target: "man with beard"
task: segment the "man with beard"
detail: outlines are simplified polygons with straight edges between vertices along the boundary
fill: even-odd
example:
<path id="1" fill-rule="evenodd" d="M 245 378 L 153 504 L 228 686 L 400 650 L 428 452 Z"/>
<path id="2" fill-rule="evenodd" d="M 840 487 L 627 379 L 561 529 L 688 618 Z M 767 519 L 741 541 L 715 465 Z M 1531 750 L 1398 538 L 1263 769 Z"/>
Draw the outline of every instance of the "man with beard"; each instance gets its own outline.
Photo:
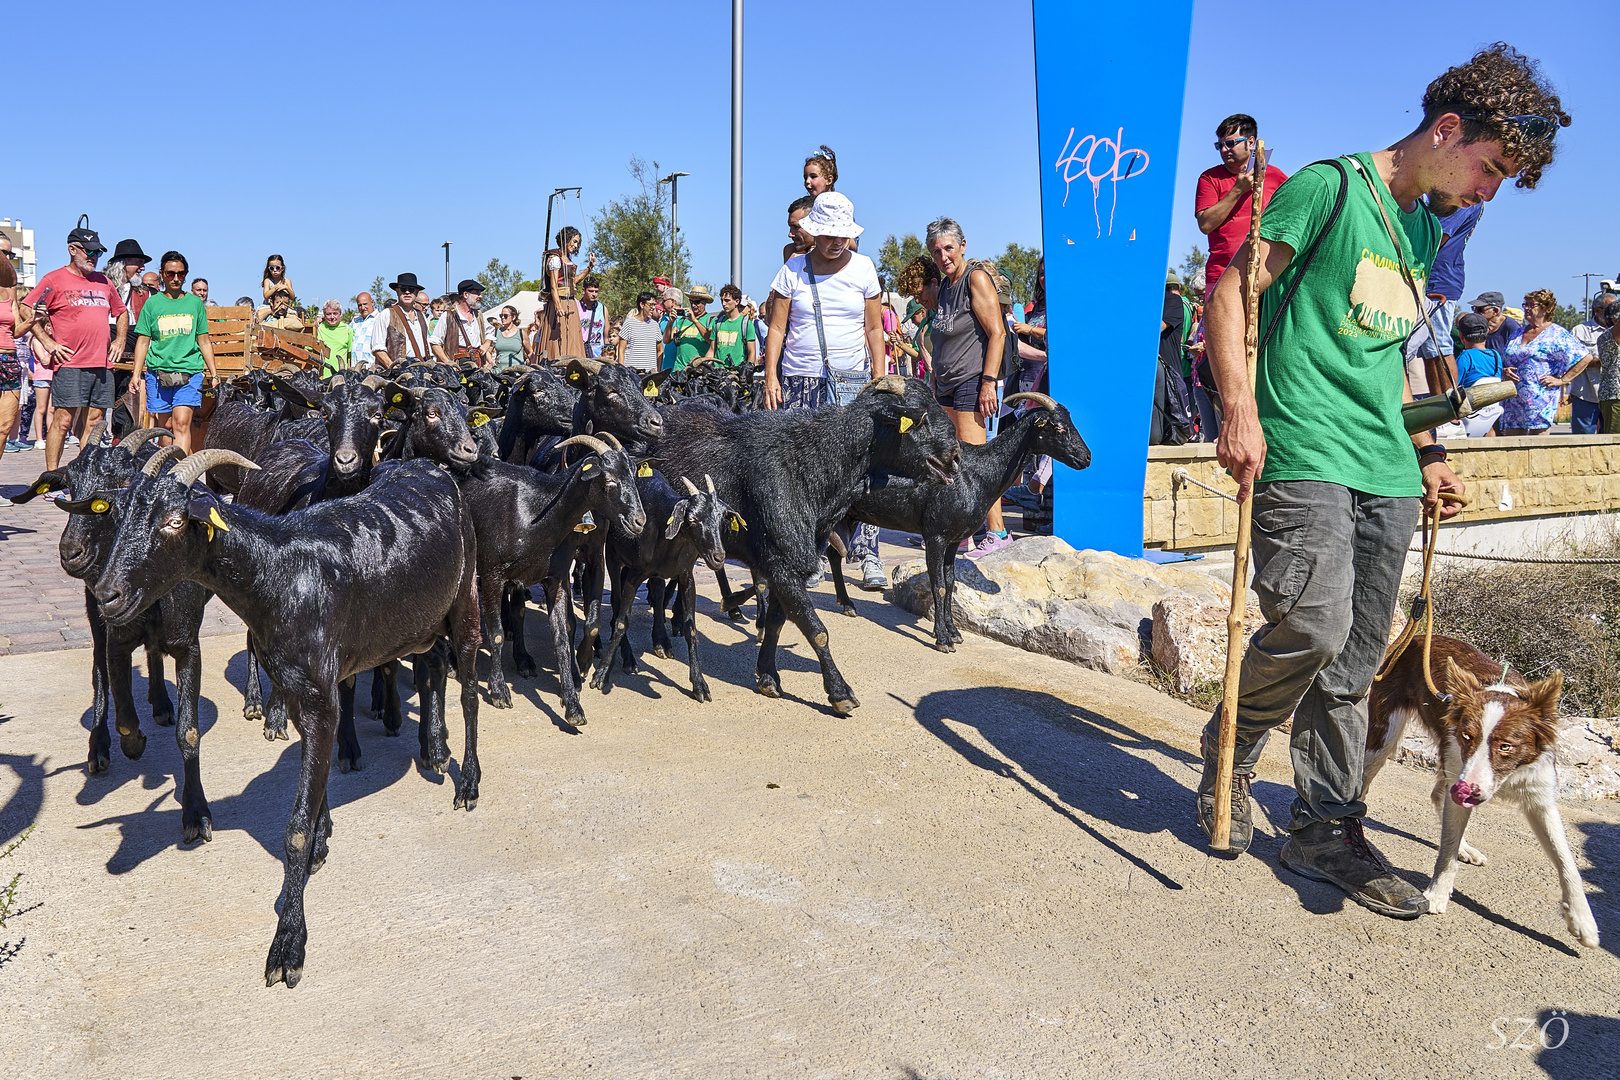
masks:
<path id="1" fill-rule="evenodd" d="M 1216 454 L 1238 483 L 1240 499 L 1253 491 L 1254 586 L 1267 622 L 1248 644 L 1235 704 L 1236 746 L 1231 790 L 1216 791 L 1219 709 L 1206 727 L 1195 814 L 1206 835 L 1212 835 L 1216 799 L 1231 800 L 1231 854 L 1247 850 L 1254 829 L 1248 786 L 1269 731 L 1292 717 L 1291 747 L 1297 790 L 1279 860 L 1296 874 L 1335 885 L 1368 909 L 1399 919 L 1427 912 L 1427 897 L 1386 866 L 1362 830 L 1368 689 L 1384 653 L 1407 553 L 1423 505 L 1436 505 L 1441 492 L 1464 492 L 1430 433 L 1407 436 L 1400 406 L 1412 398 L 1402 361 L 1403 342 L 1422 317 L 1421 293 L 1439 247 L 1443 228 L 1424 205 L 1467 207 L 1490 200 L 1506 180 L 1533 189 L 1554 155 L 1554 135 L 1571 120 L 1533 62 L 1499 42 L 1428 84 L 1418 127 L 1386 149 L 1307 166 L 1282 185 L 1266 211 L 1258 240 L 1259 327 L 1276 326 L 1250 384 L 1245 349 L 1250 243 L 1242 245 L 1212 294 L 1206 316 L 1208 348 L 1225 411 Z M 1443 517 L 1458 508 L 1441 503 Z"/>

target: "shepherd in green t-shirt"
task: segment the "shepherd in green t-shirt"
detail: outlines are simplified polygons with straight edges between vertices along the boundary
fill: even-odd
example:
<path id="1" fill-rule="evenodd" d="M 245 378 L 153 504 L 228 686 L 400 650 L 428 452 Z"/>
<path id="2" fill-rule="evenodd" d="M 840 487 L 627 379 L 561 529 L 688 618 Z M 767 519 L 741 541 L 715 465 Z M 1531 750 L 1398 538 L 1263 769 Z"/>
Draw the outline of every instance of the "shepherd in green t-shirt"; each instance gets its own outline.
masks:
<path id="1" fill-rule="evenodd" d="M 677 309 L 675 317 L 666 324 L 664 341 L 667 347 L 673 344 L 672 370 L 682 370 L 694 360 L 708 355 L 713 344 L 714 316 L 705 315 L 707 303 L 713 302 L 713 296 L 701 286 L 693 286 L 686 293 L 689 309 Z"/>
<path id="2" fill-rule="evenodd" d="M 720 294 L 722 310 L 714 325 L 714 337 L 707 357 L 724 365 L 736 368 L 744 364 L 757 365 L 757 338 L 753 321 L 741 307 L 742 295 L 740 288 L 734 284 L 729 283 L 721 287 Z"/>
<path id="3" fill-rule="evenodd" d="M 1260 337 L 1265 341 L 1251 387 L 1245 355 L 1249 244 L 1242 247 L 1212 293 L 1206 312 L 1206 341 L 1225 414 L 1216 453 L 1245 494 L 1253 484 L 1254 585 L 1266 623 L 1249 643 L 1239 684 L 1232 790 L 1215 791 L 1219 709 L 1204 731 L 1204 768 L 1196 802 L 1198 820 L 1210 835 L 1217 798 L 1232 801 L 1231 853 L 1245 850 L 1253 834 L 1248 785 L 1270 730 L 1291 717 L 1296 794 L 1280 859 L 1295 874 L 1332 883 L 1371 911 L 1411 919 L 1429 910 L 1429 898 L 1384 866 L 1362 831 L 1368 691 L 1386 646 L 1406 556 L 1423 505 L 1464 489 L 1430 432 L 1407 435 L 1400 406 L 1411 399 L 1401 348 L 1423 314 L 1420 298 L 1442 234 L 1429 205 L 1469 205 L 1492 198 L 1505 180 L 1532 189 L 1553 157 L 1555 130 L 1571 122 L 1535 64 L 1499 43 L 1429 83 L 1418 128 L 1387 149 L 1306 166 L 1281 185 L 1264 209 L 1259 238 Z M 1343 209 L 1329 222 L 1342 191 Z"/>
<path id="4" fill-rule="evenodd" d="M 131 386 L 144 389 L 144 407 L 159 425 L 171 431 L 174 443 L 190 454 L 192 413 L 202 405 L 204 369 L 211 384 L 217 381 L 204 301 L 183 289 L 189 269 L 186 259 L 176 251 L 166 252 L 159 264 L 164 291 L 149 298 L 143 306 L 135 328 L 137 338 Z"/>

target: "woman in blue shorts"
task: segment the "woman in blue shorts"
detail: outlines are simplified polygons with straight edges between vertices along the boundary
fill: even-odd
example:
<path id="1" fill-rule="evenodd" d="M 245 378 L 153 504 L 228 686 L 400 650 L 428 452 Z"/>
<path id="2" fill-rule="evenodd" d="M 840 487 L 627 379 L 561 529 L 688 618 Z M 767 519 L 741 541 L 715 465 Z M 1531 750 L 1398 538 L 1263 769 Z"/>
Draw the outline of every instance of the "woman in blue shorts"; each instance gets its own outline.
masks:
<path id="1" fill-rule="evenodd" d="M 132 385 L 141 386 L 144 380 L 146 410 L 152 414 L 155 423 L 170 430 L 174 443 L 190 454 L 192 412 L 201 406 L 205 367 L 209 385 L 218 381 L 208 330 L 206 308 L 200 298 L 183 290 L 189 269 L 186 259 L 177 251 L 169 251 L 161 258 L 160 271 L 164 291 L 147 299 L 135 328 L 137 338 Z"/>

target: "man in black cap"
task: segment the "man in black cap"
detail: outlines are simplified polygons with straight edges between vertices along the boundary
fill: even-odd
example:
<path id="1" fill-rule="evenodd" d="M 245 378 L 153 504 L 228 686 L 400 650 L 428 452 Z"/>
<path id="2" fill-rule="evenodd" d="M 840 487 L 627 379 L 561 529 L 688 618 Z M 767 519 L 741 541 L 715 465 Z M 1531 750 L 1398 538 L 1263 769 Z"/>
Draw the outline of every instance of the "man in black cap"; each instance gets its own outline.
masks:
<path id="1" fill-rule="evenodd" d="M 429 342 L 430 327 L 427 315 L 419 299 L 425 291 L 419 286 L 415 273 L 402 273 L 390 286 L 398 295 L 398 302 L 380 316 L 385 320 L 382 324 L 381 348 L 376 348 L 373 355 L 376 367 L 383 369 L 422 360 L 431 360 L 433 356 Z"/>
<path id="2" fill-rule="evenodd" d="M 1521 328 L 1521 324 L 1505 314 L 1504 294 L 1496 291 L 1488 291 L 1482 293 L 1468 304 L 1473 312 L 1486 318 L 1488 325 L 1487 346 L 1504 353 L 1510 336 Z"/>
<path id="3" fill-rule="evenodd" d="M 484 286 L 476 280 L 464 279 L 457 286 L 458 300 L 432 330 L 431 343 L 434 354 L 441 362 L 453 364 L 462 359 L 473 358 L 482 366 L 492 361 L 494 350 L 493 342 L 487 339 L 481 313 L 481 302 Z"/>
<path id="4" fill-rule="evenodd" d="M 95 266 L 106 249 L 96 232 L 88 227 L 87 217 L 80 217 L 80 225 L 68 233 L 69 265 L 47 273 L 23 301 L 46 319 L 33 325 L 36 355 L 55 370 L 53 381 L 53 410 L 46 438 L 46 470 L 57 469 L 66 436 L 81 423 L 92 427 L 114 403 L 113 363 L 122 356 L 130 322 L 128 310 L 114 285 Z"/>

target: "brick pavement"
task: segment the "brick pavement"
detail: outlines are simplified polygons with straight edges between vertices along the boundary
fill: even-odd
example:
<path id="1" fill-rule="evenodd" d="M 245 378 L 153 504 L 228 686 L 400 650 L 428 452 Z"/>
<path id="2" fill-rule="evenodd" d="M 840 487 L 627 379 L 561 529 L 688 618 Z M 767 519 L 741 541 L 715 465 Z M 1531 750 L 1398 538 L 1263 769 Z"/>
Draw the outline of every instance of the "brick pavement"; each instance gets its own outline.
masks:
<path id="1" fill-rule="evenodd" d="M 56 548 L 66 516 L 43 497 L 27 504 L 0 507 L 0 655 L 88 647 L 90 634 L 85 615 L 83 584 L 62 572 Z M 45 467 L 43 450 L 0 455 L 0 493 L 9 496 L 22 491 Z M 217 598 L 209 604 L 202 632 L 204 636 L 243 630 L 243 624 Z"/>

